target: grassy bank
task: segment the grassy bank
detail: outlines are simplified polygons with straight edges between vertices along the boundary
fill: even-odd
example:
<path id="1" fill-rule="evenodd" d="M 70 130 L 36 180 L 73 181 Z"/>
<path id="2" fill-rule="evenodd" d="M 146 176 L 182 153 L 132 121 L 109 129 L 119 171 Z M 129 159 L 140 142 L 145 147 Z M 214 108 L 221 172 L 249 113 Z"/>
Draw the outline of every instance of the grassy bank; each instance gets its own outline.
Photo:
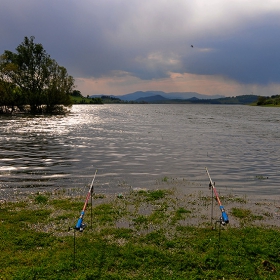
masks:
<path id="1" fill-rule="evenodd" d="M 201 193 L 182 195 L 172 189 L 148 191 L 143 190 L 131 191 L 127 194 L 109 195 L 98 194 L 94 196 L 91 221 L 91 208 L 89 204 L 84 220 L 88 225 L 83 232 L 75 232 L 67 228 L 75 225 L 84 202 L 84 197 L 77 197 L 69 191 L 57 193 L 48 193 L 34 194 L 12 202 L 2 201 L 0 211 L 0 251 L 0 279 L 280 279 L 280 232 L 278 227 L 264 226 L 267 221 L 271 221 L 274 209 L 269 212 L 267 204 L 257 205 L 258 212 L 251 211 L 247 197 L 222 197 L 230 218 L 230 224 L 219 229 L 219 223 L 214 230 L 216 219 L 211 221 L 210 217 L 212 198 Z M 214 214 L 215 218 L 219 218 L 219 208 Z M 214 208 L 218 208 L 215 201 Z"/>

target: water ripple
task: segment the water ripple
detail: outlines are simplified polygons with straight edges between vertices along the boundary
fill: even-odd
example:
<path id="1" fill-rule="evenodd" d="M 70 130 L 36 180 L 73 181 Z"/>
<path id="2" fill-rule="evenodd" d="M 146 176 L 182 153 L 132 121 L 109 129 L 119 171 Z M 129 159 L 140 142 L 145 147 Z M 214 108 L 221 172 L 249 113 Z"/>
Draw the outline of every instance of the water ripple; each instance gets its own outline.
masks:
<path id="1" fill-rule="evenodd" d="M 117 188 L 118 182 L 123 182 L 134 187 L 148 187 L 164 177 L 183 179 L 207 188 L 208 180 L 205 173 L 205 165 L 217 183 L 223 188 L 236 193 L 252 193 L 264 195 L 280 195 L 279 185 L 280 179 L 279 169 L 280 163 L 280 132 L 279 128 L 280 112 L 279 108 L 264 108 L 244 106 L 198 105 L 106 105 L 102 106 L 86 105 L 75 105 L 67 117 L 39 117 L 31 118 L 20 116 L 0 117 L 1 134 L 0 139 L 0 185 L 2 189 L 18 187 L 38 188 L 43 187 L 82 187 L 89 183 L 96 169 L 98 169 L 97 188 L 113 191 Z"/>

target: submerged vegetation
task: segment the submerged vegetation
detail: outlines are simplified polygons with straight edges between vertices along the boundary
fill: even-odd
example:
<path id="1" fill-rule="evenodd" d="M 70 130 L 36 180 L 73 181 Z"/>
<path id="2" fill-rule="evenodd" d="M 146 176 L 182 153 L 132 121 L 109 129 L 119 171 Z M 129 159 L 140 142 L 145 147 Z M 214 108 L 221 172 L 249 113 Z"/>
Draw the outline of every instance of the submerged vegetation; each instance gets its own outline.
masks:
<path id="1" fill-rule="evenodd" d="M 61 66 L 53 59 L 47 53 L 41 44 L 35 44 L 33 35 L 29 38 L 25 37 L 23 42 L 17 47 L 15 53 L 7 50 L 0 56 L 0 113 L 5 114 L 10 114 L 16 112 L 36 114 L 47 113 L 63 113 L 66 107 L 72 106 L 70 95 L 74 87 L 74 80 L 72 76 L 68 75 L 67 70 Z"/>
<path id="2" fill-rule="evenodd" d="M 221 228 L 220 237 L 218 228 L 213 230 L 208 214 L 211 207 L 211 197 L 198 194 L 179 195 L 173 190 L 133 191 L 115 196 L 97 195 L 93 197 L 92 218 L 89 204 L 84 222 L 88 224 L 84 232 L 76 232 L 74 237 L 73 231 L 67 228 L 75 224 L 83 204 L 83 197 L 74 197 L 71 191 L 53 194 L 49 193 L 40 193 L 12 202 L 3 202 L 0 207 L 1 221 L 0 233 L 1 239 L 0 245 L 1 255 L 0 279 L 276 279 L 280 278 L 279 250 L 280 246 L 280 232 L 278 227 L 266 227 L 256 224 L 270 217 L 261 211 L 254 215 L 250 209 L 246 209 L 247 199 L 229 196 L 222 198 L 226 205 L 234 205 L 230 211 L 231 220 L 236 219 L 236 226 L 230 224 Z"/>

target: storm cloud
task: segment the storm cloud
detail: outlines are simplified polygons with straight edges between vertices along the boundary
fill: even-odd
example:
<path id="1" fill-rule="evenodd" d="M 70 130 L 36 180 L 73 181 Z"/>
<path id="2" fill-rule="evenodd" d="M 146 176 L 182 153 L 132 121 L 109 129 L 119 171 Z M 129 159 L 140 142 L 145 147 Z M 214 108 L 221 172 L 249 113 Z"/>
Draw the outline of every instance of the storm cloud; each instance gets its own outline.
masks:
<path id="1" fill-rule="evenodd" d="M 136 78 L 142 84 L 153 81 L 162 81 L 171 77 L 172 73 L 213 77 L 214 76 L 242 85 L 261 86 L 278 85 L 280 81 L 280 57 L 279 53 L 280 43 L 279 29 L 280 25 L 280 2 L 271 0 L 265 1 L 216 0 L 212 1 L 198 0 L 188 1 L 176 0 L 172 1 L 156 0 L 151 1 L 143 0 L 86 0 L 82 1 L 66 0 L 11 0 L 2 1 L 0 11 L 0 54 L 7 50 L 14 50 L 23 40 L 24 36 L 35 36 L 35 42 L 43 44 L 47 52 L 61 65 L 65 66 L 71 75 L 79 79 L 91 79 L 95 81 L 109 80 L 114 77 L 120 78 L 129 77 L 127 83 L 131 85 Z M 137 83 L 134 90 L 142 90 Z"/>

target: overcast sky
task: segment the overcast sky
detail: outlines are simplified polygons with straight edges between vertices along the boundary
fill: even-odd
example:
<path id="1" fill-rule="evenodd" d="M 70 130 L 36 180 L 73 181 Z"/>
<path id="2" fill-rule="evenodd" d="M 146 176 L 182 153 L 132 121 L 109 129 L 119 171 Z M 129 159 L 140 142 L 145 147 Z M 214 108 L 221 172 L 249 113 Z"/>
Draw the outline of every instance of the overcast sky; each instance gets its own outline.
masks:
<path id="1" fill-rule="evenodd" d="M 246 94 L 271 95 L 280 93 L 280 0 L 274 0 L 158 0 L 0 0 L 0 55 L 6 50 L 14 51 L 25 37 L 35 36 L 35 43 L 41 43 L 50 56 L 67 69 L 68 73 L 74 77 L 77 88 L 83 95 L 102 94 L 120 95 L 137 91 L 158 90 L 168 92 L 194 91 L 203 94 L 232 96 Z"/>

